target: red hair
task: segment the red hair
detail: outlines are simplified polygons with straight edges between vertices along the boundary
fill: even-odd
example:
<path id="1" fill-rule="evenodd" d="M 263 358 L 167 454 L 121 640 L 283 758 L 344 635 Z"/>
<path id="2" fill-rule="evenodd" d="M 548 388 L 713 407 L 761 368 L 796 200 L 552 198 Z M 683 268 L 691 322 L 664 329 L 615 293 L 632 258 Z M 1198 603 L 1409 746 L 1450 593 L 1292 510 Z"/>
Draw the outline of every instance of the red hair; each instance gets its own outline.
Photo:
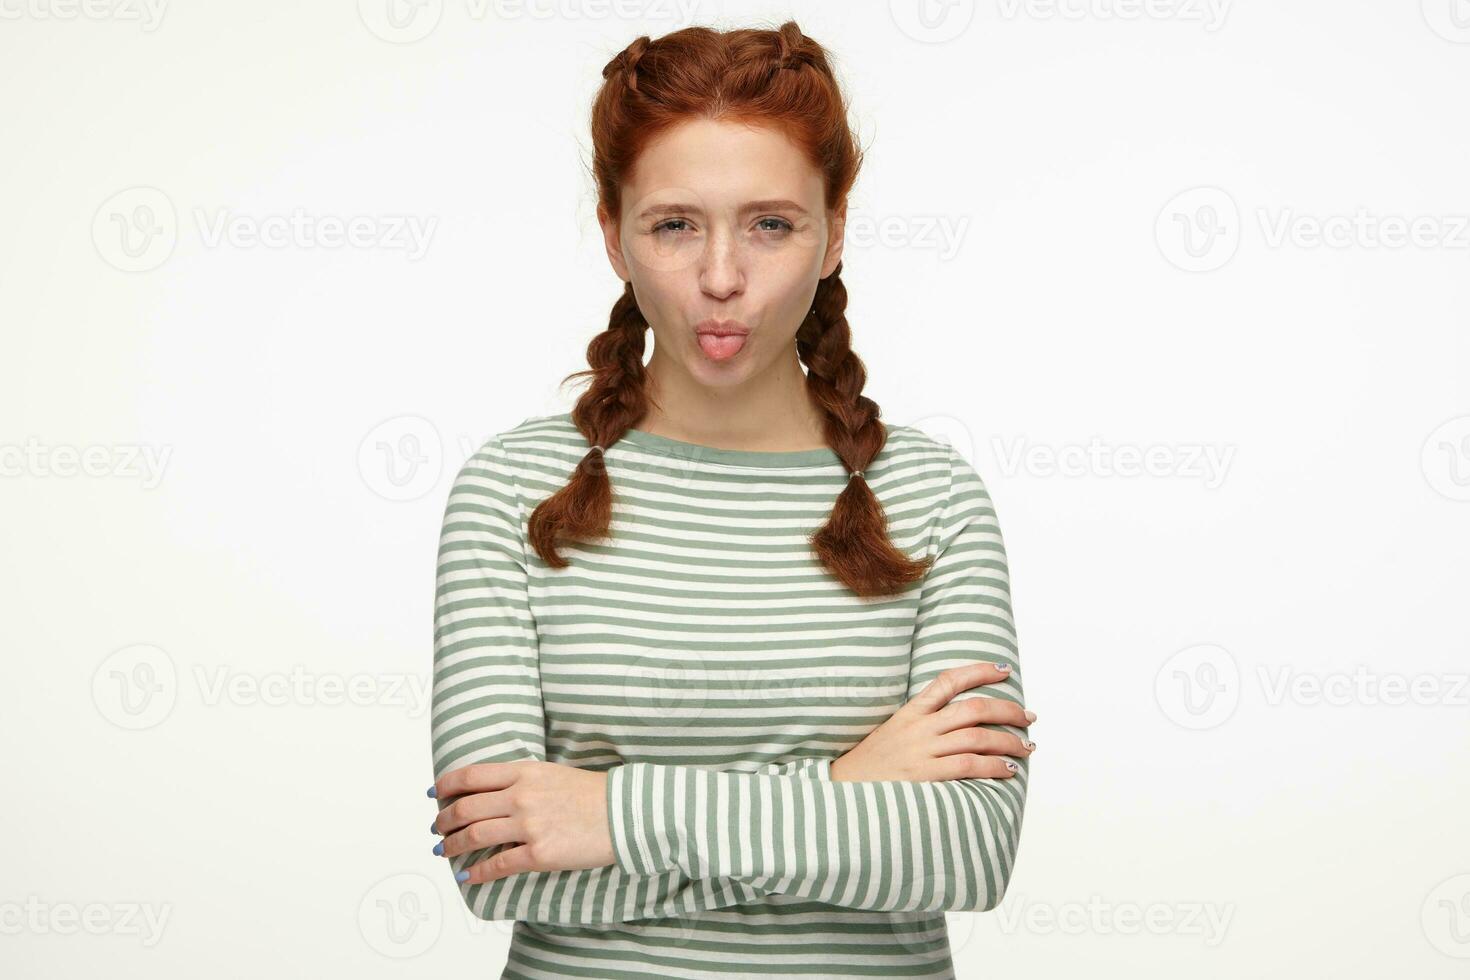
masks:
<path id="1" fill-rule="evenodd" d="M 790 139 L 823 175 L 828 213 L 845 203 L 861 163 L 862 152 L 847 122 L 847 107 L 823 49 L 790 20 L 775 30 L 690 27 L 653 39 L 641 35 L 607 64 L 592 111 L 593 169 L 601 208 L 615 223 L 621 217 L 621 190 L 643 149 L 661 134 L 690 119 L 717 119 L 773 127 Z M 795 334 L 798 357 L 806 369 L 806 390 L 825 414 L 825 439 L 850 472 L 865 470 L 888 438 L 877 403 L 863 395 L 866 368 L 851 347 L 840 261 L 832 273 L 818 283 L 812 309 Z M 649 403 L 643 360 L 647 325 L 629 282 L 612 309 L 608 326 L 586 349 L 590 369 L 571 373 L 564 381 L 590 375 L 591 381 L 570 415 L 591 446 L 610 447 L 643 418 Z M 884 509 L 861 476 L 847 480 L 824 526 L 810 537 L 813 551 L 828 570 L 860 596 L 898 593 L 927 573 L 931 559 L 912 560 L 889 540 Z M 565 486 L 539 504 L 529 518 L 528 537 L 536 552 L 554 569 L 570 564 L 555 550 L 558 539 L 589 539 L 607 536 L 613 508 L 609 473 L 592 448 Z"/>

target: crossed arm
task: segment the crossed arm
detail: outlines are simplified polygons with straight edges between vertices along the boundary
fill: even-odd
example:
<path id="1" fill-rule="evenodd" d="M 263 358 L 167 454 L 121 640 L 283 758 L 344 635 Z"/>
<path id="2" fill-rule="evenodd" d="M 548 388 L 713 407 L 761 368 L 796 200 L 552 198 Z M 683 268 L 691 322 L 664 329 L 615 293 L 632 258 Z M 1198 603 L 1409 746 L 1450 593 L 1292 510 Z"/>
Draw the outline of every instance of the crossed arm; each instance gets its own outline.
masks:
<path id="1" fill-rule="evenodd" d="M 826 757 L 803 757 L 746 771 L 634 762 L 609 769 L 607 801 L 615 864 L 578 871 L 526 872 L 459 888 L 468 907 L 480 917 L 592 926 L 739 904 L 776 893 L 866 910 L 987 910 L 1000 902 L 1018 847 L 1028 770 L 1027 759 L 1010 779 L 967 779 L 938 782 L 833 782 Z M 527 597 L 526 553 L 511 462 L 498 440 L 491 440 L 463 466 L 451 490 L 441 535 L 435 603 L 432 745 L 435 777 L 472 763 L 546 758 L 535 627 Z M 1020 702 L 1022 692 L 1003 545 L 987 491 L 968 463 L 951 449 L 951 494 L 935 529 L 936 561 L 921 586 L 907 696 L 911 699 L 943 669 L 980 660 L 1004 660 L 1014 665 L 1009 680 L 961 692 L 957 697 L 1003 697 Z M 451 858 L 455 871 L 493 856 L 503 845 Z M 988 726 L 1023 736 L 1020 728 Z"/>

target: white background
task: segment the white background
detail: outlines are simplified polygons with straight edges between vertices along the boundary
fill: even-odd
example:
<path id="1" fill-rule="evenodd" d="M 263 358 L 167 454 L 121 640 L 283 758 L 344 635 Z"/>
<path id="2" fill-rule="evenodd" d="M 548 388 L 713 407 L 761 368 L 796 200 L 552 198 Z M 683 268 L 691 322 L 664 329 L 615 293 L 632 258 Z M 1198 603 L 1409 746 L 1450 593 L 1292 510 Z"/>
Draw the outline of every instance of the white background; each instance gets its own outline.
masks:
<path id="1" fill-rule="evenodd" d="M 1470 968 L 1470 700 L 1466 600 L 1470 576 L 1470 126 L 1470 5 L 1463 0 L 953 2 L 501 5 L 431 0 L 394 28 L 384 1 L 73 6 L 54 0 L 0 2 L 0 284 L 4 791 L 0 825 L 0 973 L 18 977 L 499 976 L 511 923 L 471 919 L 432 845 L 427 699 L 436 539 L 451 476 L 487 435 L 571 406 L 580 388 L 562 387 L 620 291 L 596 232 L 586 115 L 604 63 L 633 38 L 686 26 L 774 26 L 789 15 L 832 52 L 868 156 L 852 202 L 845 267 L 854 340 L 885 418 L 953 440 L 990 484 L 1006 539 L 1036 753 L 1018 866 L 1000 909 L 950 917 L 960 977 L 1463 977 Z M 296 214 L 300 227 L 268 245 L 250 236 Z M 321 237 L 353 217 L 365 220 L 356 245 Z M 399 221 L 430 231 L 414 246 Z"/>

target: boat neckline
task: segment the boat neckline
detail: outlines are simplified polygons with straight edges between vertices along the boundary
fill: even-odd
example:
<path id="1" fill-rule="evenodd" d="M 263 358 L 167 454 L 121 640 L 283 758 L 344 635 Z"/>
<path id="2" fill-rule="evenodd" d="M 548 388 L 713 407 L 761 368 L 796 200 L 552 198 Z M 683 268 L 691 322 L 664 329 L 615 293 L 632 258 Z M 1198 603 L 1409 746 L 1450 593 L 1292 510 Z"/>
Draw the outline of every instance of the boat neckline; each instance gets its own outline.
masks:
<path id="1" fill-rule="evenodd" d="M 763 467 L 786 467 L 824 465 L 841 465 L 841 459 L 831 447 L 824 447 L 807 450 L 776 451 L 762 450 L 744 450 L 714 447 L 671 438 L 636 428 L 628 428 L 621 438 L 642 448 L 664 455 L 670 455 L 697 462 Z"/>

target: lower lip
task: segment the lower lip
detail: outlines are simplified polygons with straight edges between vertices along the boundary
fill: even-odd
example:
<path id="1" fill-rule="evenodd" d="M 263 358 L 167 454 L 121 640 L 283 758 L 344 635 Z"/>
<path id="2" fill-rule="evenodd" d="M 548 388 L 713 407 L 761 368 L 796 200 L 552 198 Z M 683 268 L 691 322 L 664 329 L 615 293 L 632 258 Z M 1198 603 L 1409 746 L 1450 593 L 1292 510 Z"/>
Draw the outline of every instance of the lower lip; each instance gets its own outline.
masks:
<path id="1" fill-rule="evenodd" d="M 700 347 L 706 357 L 713 361 L 723 361 L 732 358 L 742 350 L 749 336 L 741 334 L 719 335 L 707 333 L 700 333 L 697 338 Z"/>

